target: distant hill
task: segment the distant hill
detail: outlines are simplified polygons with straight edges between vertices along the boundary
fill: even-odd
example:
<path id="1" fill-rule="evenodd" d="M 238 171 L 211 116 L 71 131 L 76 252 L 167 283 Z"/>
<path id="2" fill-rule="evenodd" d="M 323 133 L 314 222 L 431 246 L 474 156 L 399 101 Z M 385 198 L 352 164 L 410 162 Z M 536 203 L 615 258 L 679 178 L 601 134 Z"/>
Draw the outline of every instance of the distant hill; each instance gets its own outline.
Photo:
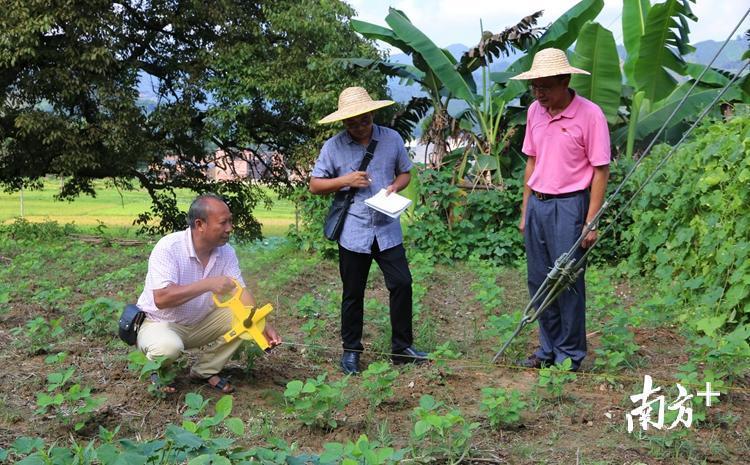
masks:
<path id="1" fill-rule="evenodd" d="M 715 63 L 714 67 L 731 71 L 737 71 L 741 66 L 741 56 L 747 48 L 745 41 L 739 37 L 729 42 Z M 708 64 L 723 42 L 710 40 L 693 44 L 696 49 L 694 53 L 687 55 L 686 60 L 693 63 Z M 391 78 L 388 82 L 391 98 L 399 102 L 408 102 L 413 96 L 424 96 L 418 85 L 403 85 L 399 79 Z M 519 57 L 521 52 L 510 57 L 503 57 L 491 65 L 491 72 L 503 71 Z M 458 60 L 469 48 L 462 44 L 452 44 L 445 48 Z M 411 59 L 407 54 L 400 53 L 391 55 L 390 60 L 397 63 L 411 64 Z M 625 48 L 618 44 L 617 49 L 622 60 L 626 57 Z M 478 83 L 482 72 L 474 72 L 475 79 Z"/>

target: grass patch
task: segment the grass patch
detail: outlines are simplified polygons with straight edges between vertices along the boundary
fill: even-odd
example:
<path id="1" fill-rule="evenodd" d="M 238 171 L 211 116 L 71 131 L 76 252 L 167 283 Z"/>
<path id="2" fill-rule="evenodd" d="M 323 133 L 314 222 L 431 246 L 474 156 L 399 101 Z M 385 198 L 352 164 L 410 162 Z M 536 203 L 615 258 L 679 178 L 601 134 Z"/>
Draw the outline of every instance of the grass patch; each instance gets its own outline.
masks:
<path id="1" fill-rule="evenodd" d="M 59 191 L 61 182 L 54 180 L 46 180 L 42 190 L 36 190 L 11 193 L 0 193 L 0 223 L 8 223 L 21 216 L 30 222 L 55 221 L 61 224 L 73 223 L 84 232 L 94 232 L 101 223 L 107 227 L 107 232 L 119 237 L 132 237 L 138 228 L 132 224 L 138 214 L 150 209 L 151 201 L 144 188 L 131 191 L 120 191 L 103 181 L 94 182 L 97 193 L 96 197 L 81 196 L 72 201 L 57 201 L 54 197 Z M 265 236 L 283 236 L 295 219 L 294 205 L 288 200 L 280 199 L 271 190 L 266 191 L 274 202 L 270 210 L 259 205 L 253 213 L 262 224 L 262 231 Z M 179 207 L 185 211 L 196 194 L 186 189 L 178 189 L 176 193 Z"/>

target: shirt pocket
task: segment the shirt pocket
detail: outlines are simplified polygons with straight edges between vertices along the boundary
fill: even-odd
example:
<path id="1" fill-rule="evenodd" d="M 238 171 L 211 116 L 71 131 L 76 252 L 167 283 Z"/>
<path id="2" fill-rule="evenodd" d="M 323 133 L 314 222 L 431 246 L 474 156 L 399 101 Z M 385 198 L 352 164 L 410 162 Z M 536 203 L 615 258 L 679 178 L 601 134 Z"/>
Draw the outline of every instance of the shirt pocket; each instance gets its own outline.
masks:
<path id="1" fill-rule="evenodd" d="M 555 139 L 560 141 L 561 145 L 561 149 L 565 150 L 570 153 L 578 155 L 585 155 L 585 143 L 582 129 L 579 125 L 571 124 L 567 125 L 563 124 L 555 129 L 561 132 Z"/>

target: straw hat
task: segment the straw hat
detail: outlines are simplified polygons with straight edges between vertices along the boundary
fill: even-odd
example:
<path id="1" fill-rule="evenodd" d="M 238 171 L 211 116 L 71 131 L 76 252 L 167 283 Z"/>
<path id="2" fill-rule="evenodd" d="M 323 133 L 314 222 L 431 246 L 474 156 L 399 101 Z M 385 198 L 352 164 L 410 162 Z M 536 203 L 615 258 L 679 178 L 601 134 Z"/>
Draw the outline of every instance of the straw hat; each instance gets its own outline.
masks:
<path id="1" fill-rule="evenodd" d="M 396 102 L 389 100 L 372 100 L 366 90 L 361 87 L 348 87 L 340 93 L 338 101 L 338 110 L 326 116 L 317 122 L 320 124 L 330 123 L 346 119 L 366 113 L 394 104 Z"/>
<path id="2" fill-rule="evenodd" d="M 536 53 L 530 70 L 513 77 L 510 79 L 523 80 L 528 80 L 552 76 L 567 74 L 584 74 L 589 75 L 590 73 L 584 70 L 577 68 L 571 66 L 564 51 L 553 48 L 547 48 Z"/>

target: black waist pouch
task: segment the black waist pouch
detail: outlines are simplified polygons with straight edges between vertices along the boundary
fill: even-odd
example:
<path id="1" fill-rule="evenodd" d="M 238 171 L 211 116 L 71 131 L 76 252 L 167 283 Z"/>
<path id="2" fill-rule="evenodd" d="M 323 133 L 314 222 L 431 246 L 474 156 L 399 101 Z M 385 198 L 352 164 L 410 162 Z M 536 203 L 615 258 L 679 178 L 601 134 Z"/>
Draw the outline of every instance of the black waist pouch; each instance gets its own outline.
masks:
<path id="1" fill-rule="evenodd" d="M 337 192 L 334 198 L 324 223 L 324 234 L 326 238 L 332 241 L 336 241 L 339 239 L 348 211 L 353 199 L 349 192 Z"/>
<path id="2" fill-rule="evenodd" d="M 146 313 L 140 310 L 136 305 L 128 304 L 125 307 L 119 320 L 118 327 L 119 338 L 129 345 L 135 345 L 137 341 L 137 334 L 140 327 L 145 318 Z"/>
<path id="3" fill-rule="evenodd" d="M 354 199 L 357 188 L 351 188 L 347 191 L 338 191 L 335 195 L 324 222 L 324 234 L 326 238 L 332 241 L 338 241 L 340 236 L 351 205 Z M 366 149 L 366 152 L 359 166 L 358 171 L 365 171 L 373 157 L 374 152 L 378 144 L 378 140 L 372 139 Z"/>

